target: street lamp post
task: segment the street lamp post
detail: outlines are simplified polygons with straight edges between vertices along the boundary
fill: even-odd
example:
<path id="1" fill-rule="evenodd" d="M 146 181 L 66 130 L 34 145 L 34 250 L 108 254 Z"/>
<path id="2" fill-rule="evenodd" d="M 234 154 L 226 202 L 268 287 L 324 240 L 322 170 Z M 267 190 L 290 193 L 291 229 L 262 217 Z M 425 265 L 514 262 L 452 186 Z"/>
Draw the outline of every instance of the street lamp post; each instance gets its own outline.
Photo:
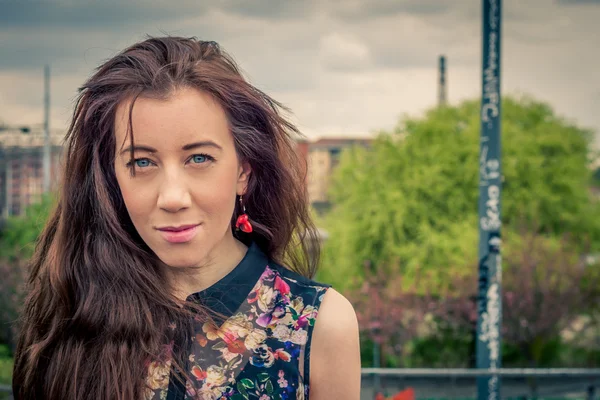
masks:
<path id="1" fill-rule="evenodd" d="M 43 192 L 46 193 L 50 190 L 51 182 L 51 149 L 50 128 L 49 124 L 50 116 L 50 68 L 47 64 L 44 69 L 44 141 L 43 164 Z"/>
<path id="2" fill-rule="evenodd" d="M 481 113 L 481 136 L 479 166 L 480 173 L 479 220 L 479 284 L 476 359 L 477 368 L 494 370 L 501 367 L 501 317 L 502 313 L 501 290 L 501 238 L 500 234 L 501 222 L 501 163 L 500 128 L 501 116 L 501 16 L 502 0 L 482 0 L 483 21 L 482 86 Z M 500 399 L 500 376 L 477 377 L 478 400 L 487 400 Z"/>

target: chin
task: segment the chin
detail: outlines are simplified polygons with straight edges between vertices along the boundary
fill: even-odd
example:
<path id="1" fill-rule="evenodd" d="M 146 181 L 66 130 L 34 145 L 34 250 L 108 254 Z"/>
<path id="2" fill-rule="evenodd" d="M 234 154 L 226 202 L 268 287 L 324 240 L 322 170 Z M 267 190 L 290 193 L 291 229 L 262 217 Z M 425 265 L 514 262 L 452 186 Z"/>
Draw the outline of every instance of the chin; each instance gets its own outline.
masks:
<path id="1" fill-rule="evenodd" d="M 186 268 L 197 267 L 201 264 L 201 260 L 176 260 L 174 261 L 166 264 L 173 268 Z"/>
<path id="2" fill-rule="evenodd" d="M 181 257 L 163 256 L 159 255 L 160 260 L 169 267 L 174 268 L 180 268 L 195 267 L 201 264 L 201 260 L 195 254 L 195 257 Z"/>

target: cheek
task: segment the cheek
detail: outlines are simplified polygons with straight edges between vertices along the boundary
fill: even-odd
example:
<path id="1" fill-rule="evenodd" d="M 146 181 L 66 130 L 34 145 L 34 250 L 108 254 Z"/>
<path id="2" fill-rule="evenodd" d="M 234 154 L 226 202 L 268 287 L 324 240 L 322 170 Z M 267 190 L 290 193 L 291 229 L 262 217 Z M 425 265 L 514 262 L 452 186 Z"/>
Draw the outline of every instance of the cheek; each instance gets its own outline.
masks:
<path id="1" fill-rule="evenodd" d="M 192 191 L 195 202 L 208 214 L 217 214 L 221 215 L 223 219 L 230 219 L 235 205 L 236 197 L 236 173 L 225 169 L 217 174 L 213 175 L 208 179 L 195 185 Z"/>
<path id="2" fill-rule="evenodd" d="M 136 219 L 147 216 L 151 212 L 153 197 L 151 194 L 149 185 L 136 185 L 134 181 L 131 180 L 127 177 L 119 176 L 118 181 L 124 203 L 129 214 L 134 223 L 137 223 Z"/>
<path id="3" fill-rule="evenodd" d="M 147 195 L 143 190 L 136 190 L 130 189 L 122 192 L 123 198 L 127 209 L 129 214 L 132 219 L 148 216 L 151 212 L 153 208 L 152 196 Z"/>

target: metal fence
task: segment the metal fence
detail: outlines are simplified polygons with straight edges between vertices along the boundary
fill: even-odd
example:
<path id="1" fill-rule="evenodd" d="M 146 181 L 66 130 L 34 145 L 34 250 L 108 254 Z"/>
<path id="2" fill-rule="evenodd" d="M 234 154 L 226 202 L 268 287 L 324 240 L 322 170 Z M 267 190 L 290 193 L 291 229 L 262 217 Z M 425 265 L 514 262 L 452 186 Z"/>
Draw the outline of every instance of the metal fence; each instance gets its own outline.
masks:
<path id="1" fill-rule="evenodd" d="M 361 400 L 374 400 L 378 391 L 388 398 L 407 388 L 413 388 L 415 395 L 415 399 L 476 399 L 476 377 L 481 376 L 500 376 L 502 383 L 502 399 L 516 399 L 558 400 L 563 399 L 600 400 L 600 369 L 500 369 L 495 371 L 471 369 L 388 369 L 364 368 L 362 372 L 362 381 Z M 10 386 L 0 385 L 0 399 L 12 399 Z"/>
<path id="2" fill-rule="evenodd" d="M 382 393 L 386 398 L 391 398 L 394 394 L 412 387 L 416 399 L 477 399 L 476 378 L 482 376 L 496 376 L 501 377 L 501 399 L 550 399 L 554 400 L 565 399 L 579 399 L 583 400 L 600 399 L 600 369 L 515 369 L 505 368 L 494 371 L 490 370 L 468 369 L 386 369 L 367 368 L 362 370 L 362 383 L 361 400 L 373 400 L 378 392 Z"/>

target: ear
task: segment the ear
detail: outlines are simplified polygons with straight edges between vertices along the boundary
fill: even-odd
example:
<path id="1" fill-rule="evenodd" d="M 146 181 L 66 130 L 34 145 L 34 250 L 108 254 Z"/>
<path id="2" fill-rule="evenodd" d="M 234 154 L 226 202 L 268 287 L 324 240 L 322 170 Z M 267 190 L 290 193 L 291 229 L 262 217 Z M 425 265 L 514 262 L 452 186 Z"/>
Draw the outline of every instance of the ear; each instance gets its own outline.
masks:
<path id="1" fill-rule="evenodd" d="M 250 176 L 252 171 L 249 162 L 244 162 L 239 165 L 238 171 L 238 176 L 237 187 L 236 191 L 238 195 L 243 195 L 246 193 L 248 186 Z"/>

